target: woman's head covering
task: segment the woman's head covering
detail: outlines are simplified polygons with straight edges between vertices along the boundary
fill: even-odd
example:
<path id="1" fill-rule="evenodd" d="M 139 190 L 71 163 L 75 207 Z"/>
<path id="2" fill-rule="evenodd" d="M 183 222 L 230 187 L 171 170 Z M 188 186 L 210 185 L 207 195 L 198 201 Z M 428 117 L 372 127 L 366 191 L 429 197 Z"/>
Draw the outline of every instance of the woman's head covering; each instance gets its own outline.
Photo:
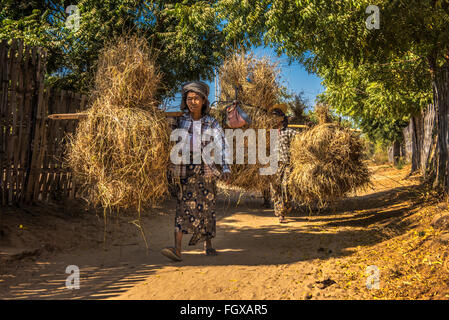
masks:
<path id="1" fill-rule="evenodd" d="M 287 128 L 288 124 L 288 116 L 286 115 L 287 109 L 287 105 L 285 104 L 276 104 L 278 105 L 271 106 L 269 109 L 269 113 L 281 117 L 283 117 L 283 121 L 282 126 L 283 129 Z"/>
<path id="2" fill-rule="evenodd" d="M 286 104 L 282 103 L 283 104 L 277 104 L 273 105 L 268 108 L 268 113 L 276 111 L 274 110 L 278 110 L 280 111 L 284 114 L 286 114 L 288 108 Z"/>
<path id="3" fill-rule="evenodd" d="M 188 109 L 186 102 L 187 93 L 190 92 L 194 92 L 201 95 L 205 100 L 202 110 L 202 115 L 206 114 L 209 110 L 210 103 L 208 99 L 209 91 L 209 87 L 206 83 L 199 81 L 194 81 L 183 84 L 182 89 L 182 99 L 180 108 L 183 111 Z"/>

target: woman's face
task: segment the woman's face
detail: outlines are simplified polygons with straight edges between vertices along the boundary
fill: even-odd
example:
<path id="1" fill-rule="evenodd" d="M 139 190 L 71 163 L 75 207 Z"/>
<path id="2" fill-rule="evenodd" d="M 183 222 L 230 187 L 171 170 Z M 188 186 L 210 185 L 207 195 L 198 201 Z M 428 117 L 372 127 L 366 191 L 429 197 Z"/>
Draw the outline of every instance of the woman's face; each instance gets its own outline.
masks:
<path id="1" fill-rule="evenodd" d="M 282 116 L 276 113 L 271 114 L 274 116 L 276 122 L 275 123 L 275 127 L 278 128 L 282 128 L 283 126 L 284 120 L 284 116 Z"/>
<path id="2" fill-rule="evenodd" d="M 280 128 L 282 128 L 284 124 L 284 117 L 278 117 L 277 127 Z"/>
<path id="3" fill-rule="evenodd" d="M 187 95 L 186 99 L 186 103 L 191 113 L 201 113 L 201 110 L 204 102 L 204 98 L 200 95 L 194 92 L 188 92 Z"/>

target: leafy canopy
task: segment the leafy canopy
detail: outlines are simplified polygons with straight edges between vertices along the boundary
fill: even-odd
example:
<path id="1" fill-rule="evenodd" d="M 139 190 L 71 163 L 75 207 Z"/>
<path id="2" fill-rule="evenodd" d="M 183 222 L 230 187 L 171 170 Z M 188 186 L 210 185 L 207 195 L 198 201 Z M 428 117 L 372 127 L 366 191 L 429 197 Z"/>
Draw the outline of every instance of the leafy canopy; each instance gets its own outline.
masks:
<path id="1" fill-rule="evenodd" d="M 165 89 L 160 96 L 171 96 L 183 81 L 212 78 L 214 68 L 220 64 L 228 48 L 225 44 L 216 7 L 214 1 L 189 1 L 93 0 L 65 1 L 29 1 L 18 4 L 11 0 L 2 0 L 0 31 L 0 39 L 22 38 L 27 44 L 45 47 L 48 52 L 48 62 L 47 69 L 49 82 L 59 87 L 84 92 L 88 90 L 92 80 L 99 52 L 107 41 L 124 34 L 137 34 L 147 38 L 157 54 L 157 61 L 164 75 Z M 80 24 L 78 30 L 67 28 L 65 22 L 69 14 L 64 11 L 71 3 L 79 8 Z"/>

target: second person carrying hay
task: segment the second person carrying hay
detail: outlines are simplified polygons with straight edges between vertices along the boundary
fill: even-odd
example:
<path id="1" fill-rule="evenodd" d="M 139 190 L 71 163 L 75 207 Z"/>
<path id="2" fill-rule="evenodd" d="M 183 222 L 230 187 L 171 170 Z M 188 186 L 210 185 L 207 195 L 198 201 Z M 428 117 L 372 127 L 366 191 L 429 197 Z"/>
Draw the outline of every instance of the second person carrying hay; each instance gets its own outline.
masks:
<path id="1" fill-rule="evenodd" d="M 293 139 L 298 132 L 293 129 L 288 127 L 288 118 L 286 114 L 287 110 L 287 105 L 283 104 L 277 104 L 269 108 L 268 112 L 278 119 L 278 132 L 279 136 L 278 147 L 278 168 L 273 180 L 271 181 L 270 186 L 275 215 L 279 218 L 279 223 L 285 223 L 285 215 L 292 210 L 291 198 L 288 192 L 287 184 L 289 177 L 291 168 L 290 163 L 290 146 Z"/>
<path id="2" fill-rule="evenodd" d="M 185 113 L 173 122 L 172 129 L 182 129 L 188 131 L 188 138 L 184 142 L 190 144 L 188 158 L 184 163 L 171 165 L 172 175 L 176 182 L 176 191 L 177 201 L 175 221 L 175 246 L 163 249 L 160 253 L 175 261 L 182 261 L 181 251 L 183 234 L 193 234 L 188 245 L 194 245 L 203 240 L 206 255 L 217 255 L 216 251 L 212 246 L 211 240 L 215 237 L 216 231 L 215 200 L 216 196 L 216 188 L 215 181 L 220 177 L 227 182 L 230 178 L 230 169 L 225 160 L 228 157 L 224 133 L 217 120 L 209 115 L 209 86 L 203 82 L 197 81 L 184 84 L 182 88 L 182 96 L 181 109 Z M 220 171 L 217 164 L 208 162 L 200 152 L 208 145 L 202 138 L 204 131 L 214 132 L 213 139 L 210 143 L 218 143 L 222 150 L 222 167 Z M 197 158 L 201 161 L 193 161 Z"/>

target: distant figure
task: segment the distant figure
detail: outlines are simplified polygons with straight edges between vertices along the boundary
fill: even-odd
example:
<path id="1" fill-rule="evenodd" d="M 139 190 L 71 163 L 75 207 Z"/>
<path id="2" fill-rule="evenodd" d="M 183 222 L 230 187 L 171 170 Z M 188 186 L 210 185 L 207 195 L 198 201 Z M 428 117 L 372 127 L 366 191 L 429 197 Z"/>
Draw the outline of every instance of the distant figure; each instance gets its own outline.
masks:
<path id="1" fill-rule="evenodd" d="M 287 184 L 288 178 L 290 174 L 290 144 L 294 137 L 298 132 L 291 128 L 288 128 L 288 118 L 286 115 L 287 109 L 287 105 L 283 104 L 278 104 L 271 107 L 269 111 L 271 114 L 279 118 L 278 131 L 279 129 L 279 158 L 278 169 L 273 180 L 270 184 L 275 215 L 279 218 L 280 223 L 285 223 L 285 215 L 291 211 L 292 206 L 289 194 L 288 195 Z"/>

